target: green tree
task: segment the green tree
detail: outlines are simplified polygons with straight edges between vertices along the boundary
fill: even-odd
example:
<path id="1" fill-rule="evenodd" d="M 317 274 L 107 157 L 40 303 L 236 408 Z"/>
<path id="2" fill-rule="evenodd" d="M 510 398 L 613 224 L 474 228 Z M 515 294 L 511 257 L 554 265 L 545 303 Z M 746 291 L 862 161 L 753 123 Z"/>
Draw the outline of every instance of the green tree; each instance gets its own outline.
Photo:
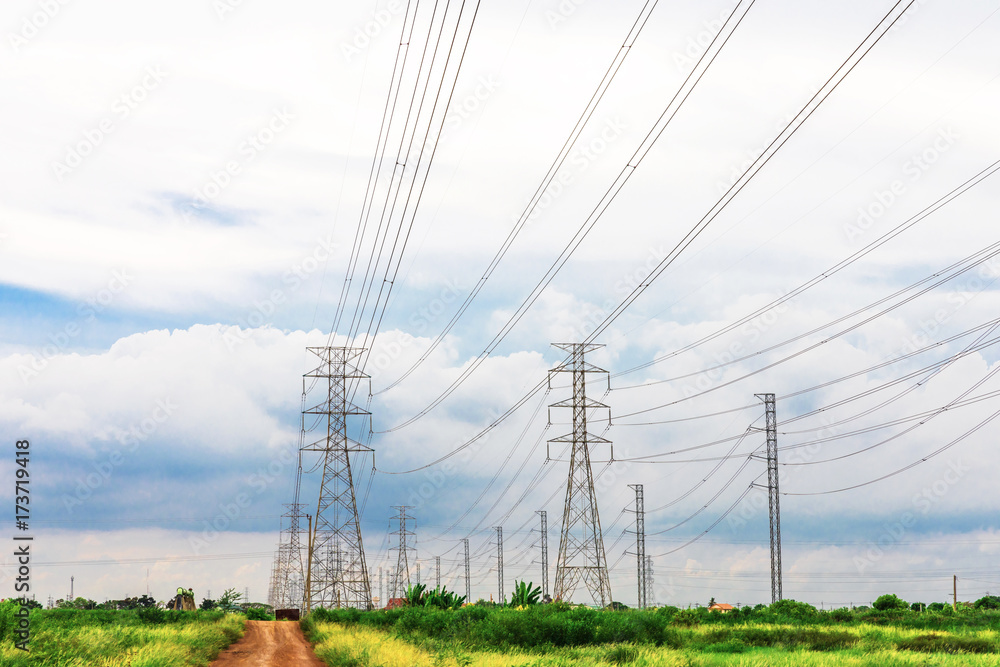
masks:
<path id="1" fill-rule="evenodd" d="M 876 599 L 876 600 L 873 604 L 873 608 L 879 611 L 903 610 L 908 609 L 909 606 L 907 602 L 892 594 L 885 594 Z"/>
<path id="2" fill-rule="evenodd" d="M 996 596 L 988 595 L 981 598 L 974 603 L 974 608 L 978 610 L 995 610 L 1000 609 L 1000 597 Z"/>
<path id="3" fill-rule="evenodd" d="M 215 609 L 217 605 L 216 601 L 206 598 L 204 598 L 200 606 L 201 610 L 209 611 Z"/>

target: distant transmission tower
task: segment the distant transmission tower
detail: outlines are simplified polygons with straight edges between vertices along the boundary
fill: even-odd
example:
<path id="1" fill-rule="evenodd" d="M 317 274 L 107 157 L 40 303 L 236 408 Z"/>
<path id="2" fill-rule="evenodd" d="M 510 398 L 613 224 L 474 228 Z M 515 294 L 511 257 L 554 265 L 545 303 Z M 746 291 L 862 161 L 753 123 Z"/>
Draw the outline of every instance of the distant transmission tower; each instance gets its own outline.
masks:
<path id="1" fill-rule="evenodd" d="M 441 588 L 441 556 L 435 556 L 435 578 L 436 588 L 439 589 Z"/>
<path id="2" fill-rule="evenodd" d="M 320 359 L 318 367 L 304 376 L 304 383 L 310 381 L 321 386 L 324 396 L 320 402 L 303 410 L 303 427 L 308 415 L 326 422 L 326 435 L 302 448 L 302 452 L 317 452 L 322 455 L 323 471 L 314 526 L 309 598 L 309 608 L 341 606 L 369 609 L 372 603 L 371 589 L 364 553 L 350 458 L 351 453 L 373 451 L 347 437 L 347 417 L 353 415 L 368 415 L 366 411 L 350 403 L 347 397 L 347 381 L 367 378 L 352 362 L 366 351 L 361 348 L 333 347 L 311 347 L 307 350 Z M 339 566 L 326 561 L 335 545 L 341 559 Z"/>
<path id="3" fill-rule="evenodd" d="M 643 484 L 630 484 L 630 488 L 634 489 L 636 496 L 635 503 L 636 525 L 636 546 L 637 568 L 638 600 L 638 608 L 645 609 L 647 605 L 647 580 L 645 546 Z"/>
<path id="4" fill-rule="evenodd" d="M 571 354 L 571 359 L 550 371 L 549 384 L 553 373 L 567 372 L 572 374 L 573 399 L 556 403 L 549 407 L 571 407 L 573 414 L 573 433 L 549 441 L 571 444 L 570 462 L 557 564 L 554 594 L 555 598 L 568 602 L 581 581 L 586 585 L 595 603 L 603 607 L 608 605 L 612 599 L 606 559 L 590 460 L 589 444 L 611 442 L 587 432 L 587 410 L 597 408 L 607 409 L 609 407 L 586 397 L 586 373 L 606 373 L 585 361 L 585 353 L 598 349 L 602 345 L 570 343 L 553 345 Z"/>
<path id="5" fill-rule="evenodd" d="M 282 529 L 275 561 L 268 602 L 276 608 L 296 608 L 303 602 L 304 584 L 304 576 L 302 559 L 301 538 L 302 527 L 301 523 L 302 511 L 305 506 L 297 503 L 284 504 L 286 511 L 282 516 Z"/>
<path id="6" fill-rule="evenodd" d="M 471 585 L 470 562 L 470 557 L 469 540 L 466 538 L 463 539 L 464 547 L 465 577 L 466 603 L 471 604 Z"/>
<path id="7" fill-rule="evenodd" d="M 541 573 L 542 593 L 543 597 L 549 595 L 548 558 L 548 533 L 547 514 L 546 510 L 536 511 L 540 516 L 541 554 Z"/>
<path id="8" fill-rule="evenodd" d="M 771 583 L 772 603 L 782 599 L 781 549 L 780 536 L 779 481 L 777 455 L 777 443 L 775 393 L 767 393 L 755 395 L 765 403 L 766 431 L 766 451 L 768 480 L 771 574 Z"/>
<path id="9" fill-rule="evenodd" d="M 398 546 L 391 549 L 397 551 L 397 564 L 391 582 L 392 598 L 398 598 L 403 596 L 411 585 L 410 576 L 410 566 L 411 559 L 410 552 L 415 551 L 415 547 L 411 546 L 409 538 L 415 535 L 412 531 L 407 528 L 408 522 L 415 522 L 414 518 L 405 513 L 411 506 L 393 506 L 399 513 L 398 520 L 398 530 L 390 534 L 399 536 Z"/>
<path id="10" fill-rule="evenodd" d="M 503 605 L 505 600 L 504 583 L 504 576 L 503 569 L 504 565 L 503 558 L 503 546 L 502 527 L 495 527 L 497 534 L 498 586 L 499 597 L 498 602 L 499 604 Z"/>
<path id="11" fill-rule="evenodd" d="M 646 578 L 645 576 L 646 589 L 645 594 L 647 607 L 656 607 L 654 580 L 654 576 L 652 556 L 646 555 Z"/>

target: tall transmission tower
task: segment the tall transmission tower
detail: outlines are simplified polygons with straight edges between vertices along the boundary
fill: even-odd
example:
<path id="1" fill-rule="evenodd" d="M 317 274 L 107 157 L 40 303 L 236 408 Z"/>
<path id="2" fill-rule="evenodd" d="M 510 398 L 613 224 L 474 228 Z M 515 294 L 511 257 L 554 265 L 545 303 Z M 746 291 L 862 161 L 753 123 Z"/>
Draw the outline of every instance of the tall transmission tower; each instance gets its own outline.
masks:
<path id="1" fill-rule="evenodd" d="M 647 581 L 644 522 L 644 500 L 642 484 L 630 484 L 629 487 L 635 490 L 636 540 L 637 574 L 638 596 L 638 608 L 643 609 L 647 608 Z"/>
<path id="2" fill-rule="evenodd" d="M 656 607 L 654 580 L 654 576 L 652 556 L 646 555 L 646 565 L 645 580 L 646 586 L 645 595 L 647 607 Z"/>
<path id="3" fill-rule="evenodd" d="M 497 556 L 498 564 L 497 568 L 498 576 L 498 588 L 499 596 L 498 603 L 503 605 L 505 600 L 504 583 L 504 576 L 503 569 L 504 565 L 503 558 L 503 546 L 502 527 L 495 527 L 497 534 Z"/>
<path id="4" fill-rule="evenodd" d="M 301 542 L 301 519 L 304 505 L 297 503 L 284 504 L 286 511 L 282 516 L 282 530 L 276 555 L 268 601 L 276 608 L 289 608 L 296 607 L 303 601 L 304 583 Z"/>
<path id="5" fill-rule="evenodd" d="M 310 600 L 309 608 L 341 606 L 369 609 L 373 604 L 359 521 L 350 454 L 373 451 L 347 437 L 347 420 L 349 416 L 370 414 L 349 401 L 347 397 L 348 381 L 367 378 L 353 362 L 365 352 L 363 348 L 333 347 L 310 347 L 306 349 L 320 359 L 319 365 L 304 377 L 304 394 L 307 382 L 324 390 L 325 396 L 316 404 L 303 410 L 303 431 L 309 431 L 305 427 L 307 418 L 325 422 L 325 436 L 304 446 L 301 451 L 321 453 L 323 470 L 312 537 Z M 342 560 L 339 567 L 327 560 L 333 552 L 332 546 L 336 546 Z"/>
<path id="6" fill-rule="evenodd" d="M 549 595 L 548 547 L 548 535 L 547 510 L 535 511 L 540 515 L 541 553 L 541 565 L 542 595 L 544 597 Z"/>
<path id="7" fill-rule="evenodd" d="M 391 582 L 392 598 L 398 598 L 403 596 L 411 584 L 410 577 L 410 552 L 415 551 L 415 547 L 411 546 L 409 538 L 415 535 L 407 526 L 408 522 L 415 522 L 415 518 L 405 513 L 411 506 L 393 506 L 399 513 L 398 520 L 398 530 L 390 534 L 399 536 L 398 546 L 391 549 L 397 551 L 397 564 Z"/>
<path id="8" fill-rule="evenodd" d="M 586 397 L 586 374 L 607 372 L 584 361 L 585 354 L 603 346 L 592 344 L 569 343 L 553 345 L 571 354 L 570 359 L 549 372 L 549 387 L 554 373 L 568 372 L 572 374 L 573 397 L 549 407 L 572 407 L 573 421 L 573 433 L 549 441 L 572 444 L 555 581 L 554 598 L 568 602 L 581 580 L 588 589 L 595 603 L 603 607 L 612 601 L 611 590 L 590 460 L 589 443 L 611 443 L 607 440 L 587 432 L 587 410 L 609 407 Z"/>
<path id="9" fill-rule="evenodd" d="M 435 556 L 435 580 L 436 588 L 439 589 L 441 588 L 441 556 Z"/>
<path id="10" fill-rule="evenodd" d="M 768 483 L 769 507 L 770 548 L 771 562 L 771 583 L 772 603 L 782 599 L 781 547 L 780 540 L 779 480 L 777 454 L 777 442 L 775 396 L 774 392 L 754 395 L 763 401 L 765 406 L 766 428 L 766 452 Z"/>
<path id="11" fill-rule="evenodd" d="M 464 548 L 465 579 L 466 599 L 466 603 L 471 604 L 471 580 L 469 538 L 463 538 Z"/>

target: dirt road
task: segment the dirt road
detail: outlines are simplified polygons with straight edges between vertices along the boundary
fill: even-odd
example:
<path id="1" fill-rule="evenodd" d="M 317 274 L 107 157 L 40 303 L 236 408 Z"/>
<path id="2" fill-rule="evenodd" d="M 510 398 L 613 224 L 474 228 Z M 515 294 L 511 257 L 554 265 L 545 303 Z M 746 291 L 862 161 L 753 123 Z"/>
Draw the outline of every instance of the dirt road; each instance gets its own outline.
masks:
<path id="1" fill-rule="evenodd" d="M 316 657 L 297 623 L 289 621 L 247 621 L 245 634 L 238 642 L 221 652 L 210 667 L 325 667 L 323 662 Z"/>

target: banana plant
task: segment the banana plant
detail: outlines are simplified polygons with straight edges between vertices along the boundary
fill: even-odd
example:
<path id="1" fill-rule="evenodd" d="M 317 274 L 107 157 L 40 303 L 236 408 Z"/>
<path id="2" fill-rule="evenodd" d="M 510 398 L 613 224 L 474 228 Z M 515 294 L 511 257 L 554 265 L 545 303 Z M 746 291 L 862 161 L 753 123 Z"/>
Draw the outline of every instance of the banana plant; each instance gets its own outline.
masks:
<path id="1" fill-rule="evenodd" d="M 515 581 L 515 585 L 514 590 L 511 595 L 510 606 L 531 606 L 538 603 L 541 595 L 541 588 L 538 586 L 534 586 L 532 582 Z"/>

